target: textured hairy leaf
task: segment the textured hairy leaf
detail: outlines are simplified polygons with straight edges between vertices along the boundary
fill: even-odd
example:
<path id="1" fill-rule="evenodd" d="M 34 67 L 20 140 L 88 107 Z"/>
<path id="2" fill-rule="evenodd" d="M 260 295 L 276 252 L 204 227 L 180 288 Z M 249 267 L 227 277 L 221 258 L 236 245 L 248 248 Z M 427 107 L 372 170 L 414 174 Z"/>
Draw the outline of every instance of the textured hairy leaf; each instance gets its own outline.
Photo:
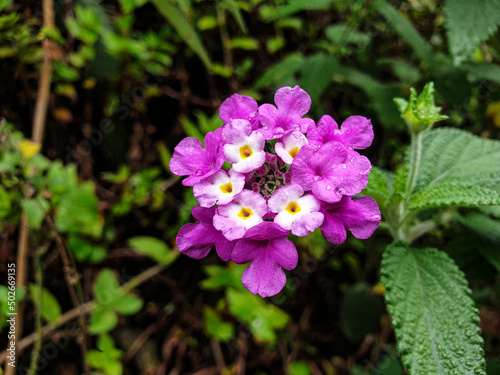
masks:
<path id="1" fill-rule="evenodd" d="M 445 25 L 447 29 L 447 35 L 450 52 L 458 61 L 465 59 L 483 42 L 487 40 L 496 30 L 500 22 L 500 0 L 478 0 L 474 1 L 466 0 L 446 0 L 444 9 L 445 19 Z"/>
<path id="2" fill-rule="evenodd" d="M 445 252 L 432 248 L 414 249 L 403 243 L 394 243 L 386 249 L 382 263 L 382 282 L 387 289 L 385 297 L 395 330 L 399 349 L 405 367 L 414 375 L 443 375 L 447 374 L 474 375 L 485 375 L 482 342 L 480 334 L 478 312 L 472 299 L 463 274 Z"/>
<path id="3" fill-rule="evenodd" d="M 495 64 L 487 63 L 472 63 L 464 64 L 465 69 L 469 72 L 469 77 L 472 81 L 485 80 L 494 81 L 492 82 L 500 83 L 500 66 Z"/>
<path id="4" fill-rule="evenodd" d="M 381 169 L 377 167 L 372 167 L 371 172 L 369 176 L 369 180 L 368 184 L 364 190 L 363 193 L 372 197 L 380 204 L 385 202 L 389 200 L 392 196 L 394 192 L 394 173 L 389 172 Z"/>
<path id="5" fill-rule="evenodd" d="M 464 217 L 460 217 L 459 221 L 469 229 L 477 234 L 481 236 L 481 243 L 475 244 L 480 254 L 492 264 L 496 269 L 500 271 L 500 221 L 479 213 L 472 213 Z"/>
<path id="6" fill-rule="evenodd" d="M 438 184 L 424 189 L 414 195 L 411 200 L 410 205 L 410 209 L 420 209 L 434 207 L 463 206 L 469 206 L 474 207 L 491 204 L 500 204 L 500 196 L 495 190 L 480 186 L 467 186 L 448 184 Z"/>
<path id="7" fill-rule="evenodd" d="M 422 150 L 418 168 L 414 193 L 411 204 L 415 208 L 456 205 L 475 206 L 494 204 L 498 204 L 499 195 L 496 189 L 500 180 L 500 141 L 483 139 L 461 130 L 445 128 L 425 132 L 422 136 Z"/>
<path id="8" fill-rule="evenodd" d="M 197 32 L 177 7 L 166 0 L 151 0 L 161 15 L 166 18 L 179 35 L 185 42 L 200 58 L 207 68 L 211 68 L 211 63 L 208 54 Z"/>

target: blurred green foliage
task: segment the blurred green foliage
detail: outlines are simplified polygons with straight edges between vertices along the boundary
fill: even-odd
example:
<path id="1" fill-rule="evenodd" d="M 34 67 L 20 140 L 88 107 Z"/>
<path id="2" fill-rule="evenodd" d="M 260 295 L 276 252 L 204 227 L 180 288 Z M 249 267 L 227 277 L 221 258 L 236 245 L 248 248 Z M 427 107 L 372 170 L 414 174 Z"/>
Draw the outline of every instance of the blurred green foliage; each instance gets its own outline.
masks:
<path id="1" fill-rule="evenodd" d="M 375 165 L 364 193 L 378 200 L 384 219 L 379 232 L 365 246 L 350 237 L 337 255 L 319 233 L 296 241 L 302 260 L 327 261 L 339 280 L 320 280 L 320 293 L 337 292 L 338 319 L 335 324 L 346 343 L 358 343 L 381 327 L 384 315 L 379 296 L 373 293 L 382 252 L 392 237 L 442 249 L 457 264 L 473 287 L 472 296 L 479 305 L 500 309 L 499 256 L 500 213 L 497 206 L 500 202 L 498 143 L 500 136 L 500 45 L 499 38 L 500 10 L 497 0 L 474 2 L 463 0 L 391 2 L 384 0 L 346 2 L 326 0 L 177 1 L 121 0 L 113 3 L 90 0 L 76 0 L 69 9 L 56 2 L 56 28 L 43 28 L 41 15 L 11 1 L 0 3 L 0 62 L 8 80 L 20 81 L 30 97 L 44 52 L 42 41 L 51 41 L 53 70 L 50 119 L 55 130 L 67 126 L 70 133 L 87 121 L 96 130 L 95 116 L 108 116 L 118 129 L 95 148 L 114 171 L 82 179 L 77 165 L 56 160 L 63 155 L 52 137 L 43 153 L 15 128 L 27 129 L 22 106 L 6 95 L 0 106 L 7 120 L 0 123 L 0 232 L 10 233 L 20 222 L 22 213 L 26 214 L 35 243 L 45 243 L 60 235 L 78 266 L 95 270 L 92 282 L 96 305 L 91 314 L 89 332 L 97 336 L 96 349 L 88 352 L 86 361 L 97 374 L 121 375 L 123 354 L 111 336 L 119 325 L 119 316 L 129 316 L 152 307 L 141 297 L 124 289 L 109 263 L 111 249 L 124 246 L 173 272 L 179 261 L 174 239 L 180 227 L 191 220 L 191 208 L 197 204 L 190 190 L 170 189 L 179 180 L 167 169 L 177 137 L 190 136 L 201 139 L 222 124 L 215 110 L 222 100 L 234 92 L 270 101 L 273 90 L 284 85 L 300 85 L 313 99 L 312 118 L 327 112 L 339 121 L 354 113 L 372 117 L 376 135 L 374 147 L 366 151 Z M 250 294 L 241 284 L 242 266 L 212 264 L 213 259 L 203 266 L 207 277 L 199 283 L 206 296 L 198 313 L 202 317 L 205 336 L 229 346 L 245 337 L 274 350 L 282 339 L 294 348 L 290 327 L 297 327 L 298 316 L 292 312 L 298 292 L 289 283 L 276 305 Z M 123 165 L 129 134 L 126 129 L 133 122 L 150 123 L 158 112 L 167 112 L 168 122 L 156 127 L 168 134 L 152 148 L 158 157 L 151 163 Z M 67 306 L 57 291 L 30 283 L 29 297 L 49 324 L 59 317 Z M 350 374 L 403 374 L 397 354 L 387 344 L 384 355 L 373 357 L 374 365 L 356 364 L 349 368 Z M 448 125 L 459 129 L 436 129 L 421 136 L 423 154 L 418 171 L 411 156 L 417 142 L 408 147 L 405 121 L 426 131 L 433 122 L 446 118 L 441 113 L 449 115 Z M 286 366 L 289 374 L 310 374 L 312 368 L 306 359 L 315 358 L 318 348 L 310 348 Z M 486 332 L 487 374 L 497 374 L 499 364 L 489 358 L 500 352 Z M 172 112 L 152 105 L 156 99 L 165 102 L 168 96 L 182 103 Z M 7 303 L 0 285 L 0 329 L 6 326 Z M 123 95 L 139 85 L 145 93 L 124 105 Z M 402 348 L 406 366 L 412 368 L 407 352 L 418 357 L 420 351 Z M 308 273 L 299 271 L 300 288 L 307 291 Z M 83 107 L 92 101 L 94 117 L 85 118 Z M 458 271 L 440 275 L 466 282 Z M 402 308 L 389 297 L 388 303 L 392 312 Z M 133 232 L 122 228 L 125 220 L 133 221 Z M 24 290 L 17 290 L 18 303 L 23 298 Z M 420 97 L 412 87 L 425 88 Z M 73 121 L 57 114 L 68 113 Z M 153 75 L 154 84 L 144 79 Z M 454 307 L 442 301 L 444 309 Z M 65 113 L 54 109 L 69 108 Z"/>

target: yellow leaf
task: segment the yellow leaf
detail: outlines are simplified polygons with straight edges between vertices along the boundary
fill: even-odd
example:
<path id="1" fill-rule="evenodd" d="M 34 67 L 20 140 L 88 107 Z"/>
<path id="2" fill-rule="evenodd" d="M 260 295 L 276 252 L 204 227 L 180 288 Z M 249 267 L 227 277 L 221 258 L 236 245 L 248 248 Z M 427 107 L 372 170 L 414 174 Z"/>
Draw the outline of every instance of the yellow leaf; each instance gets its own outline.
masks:
<path id="1" fill-rule="evenodd" d="M 23 156 L 23 158 L 27 160 L 31 158 L 35 155 L 40 151 L 41 145 L 40 143 L 30 141 L 25 139 L 19 142 L 19 148 Z"/>
<path id="2" fill-rule="evenodd" d="M 384 285 L 379 282 L 372 288 L 371 293 L 371 294 L 380 295 L 384 295 L 385 291 L 385 289 Z"/>

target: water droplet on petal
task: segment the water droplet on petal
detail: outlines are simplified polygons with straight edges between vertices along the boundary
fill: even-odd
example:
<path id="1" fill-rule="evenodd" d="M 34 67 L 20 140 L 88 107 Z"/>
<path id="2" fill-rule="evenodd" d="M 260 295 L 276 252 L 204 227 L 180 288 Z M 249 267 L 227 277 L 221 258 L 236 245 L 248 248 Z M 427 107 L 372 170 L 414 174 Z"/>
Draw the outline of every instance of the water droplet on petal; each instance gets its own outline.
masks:
<path id="1" fill-rule="evenodd" d="M 347 168 L 345 167 L 347 167 L 345 163 L 343 165 L 342 163 L 342 168 L 345 169 Z"/>
<path id="2" fill-rule="evenodd" d="M 323 178 L 320 176 L 314 176 L 314 180 L 317 181 L 321 180 Z"/>
<path id="3" fill-rule="evenodd" d="M 353 150 L 353 149 L 350 145 L 348 148 L 349 150 Z"/>
<path id="4" fill-rule="evenodd" d="M 379 215 L 373 215 L 372 218 L 372 220 L 381 220 L 381 216 Z"/>
<path id="5" fill-rule="evenodd" d="M 331 186 L 329 185 L 325 188 L 328 190 L 332 189 L 331 188 Z"/>
<path id="6" fill-rule="evenodd" d="M 276 112 L 276 110 L 275 110 L 272 111 L 274 115 Z"/>
<path id="7" fill-rule="evenodd" d="M 203 171 L 200 169 L 198 169 L 195 173 L 196 176 L 199 176 L 203 174 Z"/>
<path id="8" fill-rule="evenodd" d="M 349 160 L 352 162 L 354 162 L 356 158 L 354 157 L 353 157 Z"/>

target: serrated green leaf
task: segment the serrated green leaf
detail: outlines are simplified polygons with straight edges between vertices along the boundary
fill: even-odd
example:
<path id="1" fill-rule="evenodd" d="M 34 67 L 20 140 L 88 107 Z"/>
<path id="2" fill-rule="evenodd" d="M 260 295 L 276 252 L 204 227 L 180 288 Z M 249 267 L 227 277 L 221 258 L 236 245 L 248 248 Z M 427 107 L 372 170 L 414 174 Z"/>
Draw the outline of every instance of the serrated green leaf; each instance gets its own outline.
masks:
<path id="1" fill-rule="evenodd" d="M 207 68 L 211 68 L 211 63 L 207 52 L 197 32 L 177 7 L 169 2 L 164 0 L 151 0 L 153 4 L 159 12 L 172 26 L 189 47 L 198 55 Z"/>
<path id="2" fill-rule="evenodd" d="M 462 64 L 469 74 L 469 78 L 471 81 L 488 80 L 493 82 L 500 83 L 500 66 L 490 63 L 476 63 L 470 62 L 466 64 Z"/>
<path id="3" fill-rule="evenodd" d="M 481 0 L 477 1 L 459 0 L 446 0 L 444 8 L 445 24 L 447 31 L 447 37 L 450 52 L 457 62 L 468 58 L 476 48 L 490 36 L 494 34 L 500 24 L 500 2 L 497 0 Z"/>
<path id="4" fill-rule="evenodd" d="M 33 302 L 38 305 L 39 310 L 40 309 L 42 317 L 48 322 L 52 322 L 61 316 L 61 309 L 59 304 L 57 300 L 52 293 L 51 293 L 46 289 L 35 284 L 30 284 L 30 291 L 33 298 Z"/>
<path id="5" fill-rule="evenodd" d="M 422 150 L 416 178 L 416 182 L 411 204 L 415 208 L 419 208 L 435 206 L 458 205 L 477 206 L 482 205 L 497 204 L 499 194 L 494 191 L 500 179 L 500 141 L 483 139 L 461 130 L 445 128 L 427 131 L 422 134 Z M 410 159 L 407 155 L 406 166 Z M 428 204 L 424 201 L 428 199 Z"/>
<path id="6" fill-rule="evenodd" d="M 500 205 L 500 195 L 495 190 L 480 186 L 467 186 L 441 183 L 436 185 L 425 188 L 412 196 L 410 203 L 410 209 L 420 209 L 433 207 L 466 206 L 474 207 L 491 204 Z"/>
<path id="7" fill-rule="evenodd" d="M 490 218 L 489 217 L 479 213 L 472 213 L 464 217 L 459 217 L 458 221 L 469 229 L 477 234 L 481 236 L 481 243 L 476 244 L 476 247 L 479 253 L 487 260 L 500 272 L 500 221 Z"/>
<path id="8" fill-rule="evenodd" d="M 394 173 L 389 172 L 381 169 L 377 167 L 372 167 L 369 177 L 369 181 L 366 187 L 363 192 L 363 194 L 373 197 L 380 206 L 380 204 L 384 205 L 392 196 L 394 192 L 394 183 L 395 177 Z"/>
<path id="9" fill-rule="evenodd" d="M 478 312 L 470 295 L 464 275 L 446 254 L 433 248 L 415 249 L 399 241 L 387 247 L 382 260 L 381 281 L 386 288 L 385 298 L 395 331 L 399 349 L 404 365 L 409 372 L 416 375 L 472 374 L 477 375 L 485 375 L 482 342 L 480 334 Z"/>

